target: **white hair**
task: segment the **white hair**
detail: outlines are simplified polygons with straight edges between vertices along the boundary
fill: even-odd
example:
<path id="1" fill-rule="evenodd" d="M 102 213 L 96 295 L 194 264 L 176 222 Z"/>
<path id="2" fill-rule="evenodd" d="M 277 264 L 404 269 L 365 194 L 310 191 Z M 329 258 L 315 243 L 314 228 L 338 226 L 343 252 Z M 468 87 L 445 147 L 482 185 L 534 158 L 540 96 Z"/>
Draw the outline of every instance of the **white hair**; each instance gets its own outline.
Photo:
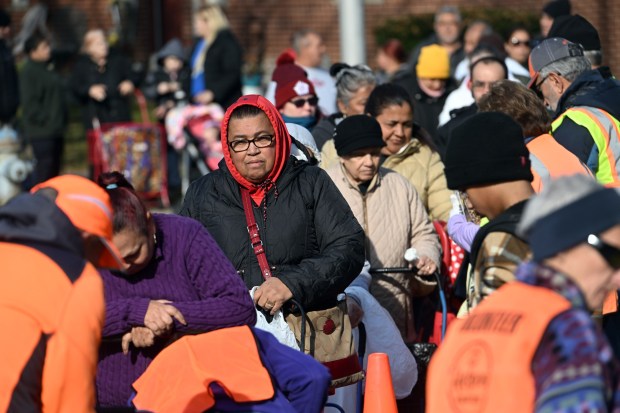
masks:
<path id="1" fill-rule="evenodd" d="M 540 70 L 540 74 L 539 76 L 541 79 L 546 77 L 551 73 L 557 73 L 570 82 L 572 82 L 580 75 L 586 71 L 591 69 L 591 62 L 584 56 L 576 56 L 572 57 L 568 57 L 558 60 L 547 65 Z"/>
<path id="2" fill-rule="evenodd" d="M 436 23 L 438 20 L 440 15 L 445 14 L 452 14 L 456 16 L 459 23 L 460 23 L 462 19 L 461 14 L 457 6 L 447 5 L 439 8 L 436 12 L 434 16 L 434 22 Z"/>

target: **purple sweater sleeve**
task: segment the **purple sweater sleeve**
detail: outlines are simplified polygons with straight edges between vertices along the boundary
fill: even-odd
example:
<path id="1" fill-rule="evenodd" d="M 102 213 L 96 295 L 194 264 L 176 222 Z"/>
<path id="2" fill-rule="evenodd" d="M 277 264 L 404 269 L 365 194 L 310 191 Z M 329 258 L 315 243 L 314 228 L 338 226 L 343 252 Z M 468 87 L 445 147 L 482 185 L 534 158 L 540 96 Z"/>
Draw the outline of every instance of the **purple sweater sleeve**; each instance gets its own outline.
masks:
<path id="1" fill-rule="evenodd" d="M 449 235 L 454 241 L 457 244 L 468 252 L 470 252 L 473 240 L 480 227 L 473 223 L 467 221 L 464 215 L 458 214 L 449 218 L 447 225 L 447 231 Z"/>
<path id="2" fill-rule="evenodd" d="M 112 336 L 124 333 L 128 331 L 134 326 L 140 326 L 144 324 L 144 318 L 151 299 L 145 298 L 134 298 L 128 299 L 124 298 L 108 301 L 106 301 L 106 311 L 105 322 L 103 332 L 104 337 Z"/>
<path id="3" fill-rule="evenodd" d="M 246 286 L 213 238 L 204 228 L 200 226 L 193 239 L 186 244 L 192 248 L 186 251 L 185 262 L 187 273 L 200 298 L 194 301 L 174 302 L 173 304 L 183 315 L 188 325 L 175 321 L 175 326 L 178 331 L 199 331 L 203 332 L 225 327 L 244 325 L 254 325 L 256 321 L 256 311 Z"/>

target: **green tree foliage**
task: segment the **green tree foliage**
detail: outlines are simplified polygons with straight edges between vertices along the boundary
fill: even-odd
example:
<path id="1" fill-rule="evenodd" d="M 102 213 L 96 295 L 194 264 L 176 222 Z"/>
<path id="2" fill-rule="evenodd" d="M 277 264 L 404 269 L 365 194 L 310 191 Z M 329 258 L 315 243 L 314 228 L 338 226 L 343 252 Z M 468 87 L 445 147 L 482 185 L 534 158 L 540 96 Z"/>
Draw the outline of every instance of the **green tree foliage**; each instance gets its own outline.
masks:
<path id="1" fill-rule="evenodd" d="M 406 50 L 411 50 L 424 38 L 433 33 L 433 14 L 408 15 L 387 19 L 373 30 L 378 45 L 384 44 L 388 40 L 394 38 L 400 40 Z M 538 15 L 528 11 L 499 8 L 478 8 L 461 8 L 464 29 L 469 23 L 475 20 L 483 20 L 489 22 L 494 29 L 502 38 L 506 37 L 511 29 L 516 26 L 524 26 L 532 35 L 539 31 L 538 20 Z"/>

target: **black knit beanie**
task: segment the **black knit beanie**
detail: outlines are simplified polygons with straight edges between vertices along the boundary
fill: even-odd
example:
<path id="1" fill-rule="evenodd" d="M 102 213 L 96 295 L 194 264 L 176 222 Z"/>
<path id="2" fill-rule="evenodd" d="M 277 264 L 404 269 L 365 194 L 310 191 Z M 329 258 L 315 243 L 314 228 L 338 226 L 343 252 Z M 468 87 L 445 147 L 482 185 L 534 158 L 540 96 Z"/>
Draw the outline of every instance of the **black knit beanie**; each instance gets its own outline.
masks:
<path id="1" fill-rule="evenodd" d="M 561 16 L 555 19 L 547 37 L 558 37 L 563 38 L 571 42 L 581 44 L 586 51 L 601 51 L 601 44 L 599 35 L 595 27 L 590 22 L 580 15 L 576 14 L 571 16 Z"/>
<path id="2" fill-rule="evenodd" d="M 346 117 L 336 126 L 333 137 L 335 146 L 338 156 L 344 156 L 352 153 L 359 149 L 368 148 L 380 148 L 386 146 L 382 138 L 382 131 L 378 122 L 372 117 L 365 115 L 356 115 Z"/>
<path id="3" fill-rule="evenodd" d="M 543 12 L 549 15 L 550 17 L 555 18 L 565 15 L 571 15 L 571 4 L 569 0 L 554 0 L 547 3 L 543 8 Z"/>
<path id="4" fill-rule="evenodd" d="M 469 187 L 521 180 L 533 181 L 533 177 L 530 168 L 529 152 L 525 145 L 522 128 L 511 118 L 505 114 L 497 112 L 486 112 L 476 114 L 463 122 L 453 130 L 452 135 L 446 150 L 445 163 L 445 173 L 449 189 L 463 190 Z"/>
<path id="5" fill-rule="evenodd" d="M 11 25 L 11 17 L 5 10 L 1 9 L 0 10 L 0 27 L 7 27 Z"/>

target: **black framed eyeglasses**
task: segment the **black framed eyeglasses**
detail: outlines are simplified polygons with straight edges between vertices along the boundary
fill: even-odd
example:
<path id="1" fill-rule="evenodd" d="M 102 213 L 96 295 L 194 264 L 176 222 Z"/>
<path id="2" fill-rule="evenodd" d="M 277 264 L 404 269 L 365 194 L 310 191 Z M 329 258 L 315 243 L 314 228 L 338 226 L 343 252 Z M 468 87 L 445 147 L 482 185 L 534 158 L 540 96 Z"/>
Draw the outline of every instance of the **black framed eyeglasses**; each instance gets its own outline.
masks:
<path id="1" fill-rule="evenodd" d="M 228 146 L 230 147 L 233 152 L 243 152 L 248 150 L 251 143 L 253 143 L 258 148 L 265 148 L 270 146 L 273 144 L 275 137 L 274 135 L 263 135 L 250 139 L 241 139 L 228 142 Z"/>
<path id="2" fill-rule="evenodd" d="M 542 85 L 548 78 L 551 73 L 549 73 L 541 79 L 538 83 L 534 84 L 533 88 L 532 88 L 537 95 L 540 99 L 544 99 L 544 96 L 541 89 Z"/>
<path id="3" fill-rule="evenodd" d="M 310 106 L 316 106 L 318 103 L 318 97 L 315 96 L 305 99 L 302 98 L 289 101 L 298 108 L 302 108 L 307 102 Z"/>
<path id="4" fill-rule="evenodd" d="M 613 269 L 618 270 L 620 269 L 620 249 L 610 245 L 601 240 L 597 235 L 591 234 L 587 237 L 586 243 L 598 251 L 599 253 L 604 259 Z"/>

